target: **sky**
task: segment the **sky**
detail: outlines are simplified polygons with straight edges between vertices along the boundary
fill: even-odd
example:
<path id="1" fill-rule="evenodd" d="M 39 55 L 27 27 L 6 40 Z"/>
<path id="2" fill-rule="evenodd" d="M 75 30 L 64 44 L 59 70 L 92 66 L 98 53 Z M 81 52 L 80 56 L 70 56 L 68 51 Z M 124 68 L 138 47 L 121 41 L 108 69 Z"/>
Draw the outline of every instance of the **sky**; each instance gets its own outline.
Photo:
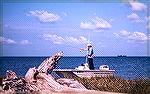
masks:
<path id="1" fill-rule="evenodd" d="M 115 56 L 119 55 L 136 56 L 150 56 L 149 51 L 150 34 L 149 33 L 150 26 L 149 22 L 150 20 L 150 16 L 148 15 L 148 11 L 149 3 L 143 0 L 138 2 L 137 0 L 131 1 L 124 2 L 126 1 L 118 2 L 104 3 L 79 3 L 81 2 L 76 3 L 72 2 L 52 3 L 53 2 L 45 3 L 35 3 L 37 2 L 27 3 L 23 2 L 17 3 L 6 2 L 2 4 L 3 9 L 2 14 L 2 20 L 1 27 L 2 27 L 0 35 L 0 42 L 1 52 L 0 56 L 49 56 L 56 52 L 63 51 L 65 56 L 85 56 L 87 52 L 80 52 L 80 48 L 86 48 L 87 43 L 91 43 L 93 46 L 95 56 Z"/>

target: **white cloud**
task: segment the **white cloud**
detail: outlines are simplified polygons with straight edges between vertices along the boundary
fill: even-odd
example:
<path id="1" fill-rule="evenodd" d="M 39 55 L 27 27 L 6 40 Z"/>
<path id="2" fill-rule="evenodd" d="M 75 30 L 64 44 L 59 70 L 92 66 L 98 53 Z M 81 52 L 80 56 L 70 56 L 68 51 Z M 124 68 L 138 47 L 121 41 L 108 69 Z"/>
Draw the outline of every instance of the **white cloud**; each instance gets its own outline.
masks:
<path id="1" fill-rule="evenodd" d="M 145 34 L 141 32 L 130 32 L 123 30 L 118 33 L 115 33 L 113 34 L 120 38 L 126 39 L 129 41 L 127 42 L 132 41 L 142 43 L 148 40 L 150 40 L 149 36 L 148 36 Z"/>
<path id="2" fill-rule="evenodd" d="M 81 22 L 80 24 L 80 28 L 85 29 L 87 29 L 91 30 L 96 29 L 94 24 L 93 24 L 90 22 Z"/>
<path id="3" fill-rule="evenodd" d="M 148 38 L 144 33 L 140 32 L 133 32 L 128 38 L 131 40 L 141 41 L 145 41 L 149 39 Z"/>
<path id="4" fill-rule="evenodd" d="M 132 10 L 137 11 L 141 11 L 146 10 L 147 6 L 144 4 L 137 1 L 129 1 L 129 5 L 131 6 Z"/>
<path id="5" fill-rule="evenodd" d="M 8 38 L 0 37 L 0 44 L 15 44 L 18 43 L 14 40 Z M 19 43 L 22 45 L 27 45 L 32 44 L 30 41 L 26 40 L 23 40 Z"/>
<path id="6" fill-rule="evenodd" d="M 33 44 L 28 40 L 22 40 L 20 43 L 20 44 L 25 45 Z"/>
<path id="7" fill-rule="evenodd" d="M 34 11 L 29 11 L 29 14 L 27 14 L 35 17 L 38 18 L 40 22 L 55 22 L 59 20 L 60 18 L 61 17 L 56 14 L 50 13 L 46 12 L 48 11 L 41 10 L 43 11 L 36 10 Z"/>
<path id="8" fill-rule="evenodd" d="M 98 29 L 96 30 L 107 29 L 111 28 L 111 27 L 110 23 L 109 23 L 105 20 L 101 18 L 97 17 L 96 18 L 91 20 L 91 22 L 81 22 L 80 24 L 80 28 L 85 29 L 94 30 Z"/>
<path id="9" fill-rule="evenodd" d="M 78 38 L 70 36 L 68 37 L 66 37 L 65 40 L 67 43 L 74 43 L 79 44 L 84 43 L 82 44 L 87 44 L 88 42 L 87 38 L 86 38 L 83 36 L 79 36 Z"/>
<path id="10" fill-rule="evenodd" d="M 126 38 L 129 36 L 130 36 L 130 32 L 128 32 L 124 30 L 123 30 L 118 33 L 114 33 L 117 37 Z"/>
<path id="11" fill-rule="evenodd" d="M 111 25 L 105 20 L 101 18 L 97 17 L 95 18 L 97 19 L 93 19 L 93 21 L 96 25 L 96 28 L 99 29 L 106 29 L 111 28 Z"/>
<path id="12" fill-rule="evenodd" d="M 43 34 L 43 36 L 42 36 L 45 40 L 49 40 L 53 42 L 55 44 L 61 44 L 65 41 L 61 36 L 48 34 Z"/>
<path id="13" fill-rule="evenodd" d="M 14 40 L 2 37 L 0 37 L 0 43 L 3 44 L 16 44 L 16 42 Z"/>
<path id="14" fill-rule="evenodd" d="M 145 20 L 141 20 L 139 16 L 135 13 L 133 13 L 127 16 L 127 18 L 131 20 L 133 22 L 143 22 Z"/>
<path id="15" fill-rule="evenodd" d="M 79 39 L 80 42 L 84 44 L 88 43 L 90 41 L 86 40 L 88 39 L 82 36 L 80 36 Z"/>
<path id="16" fill-rule="evenodd" d="M 68 37 L 66 37 L 65 42 L 70 43 L 80 43 L 80 42 L 77 38 L 70 36 Z"/>
<path id="17" fill-rule="evenodd" d="M 49 34 L 43 34 L 42 37 L 46 40 L 51 41 L 55 44 L 72 44 L 76 43 L 74 44 L 88 43 L 87 39 L 85 37 L 81 36 L 79 36 L 79 38 L 74 37 L 70 36 L 66 36 L 66 37 L 59 36 L 54 34 L 55 35 Z"/>
<path id="18" fill-rule="evenodd" d="M 133 13 L 129 15 L 126 17 L 132 20 L 138 20 L 139 18 L 139 16 L 137 14 Z"/>

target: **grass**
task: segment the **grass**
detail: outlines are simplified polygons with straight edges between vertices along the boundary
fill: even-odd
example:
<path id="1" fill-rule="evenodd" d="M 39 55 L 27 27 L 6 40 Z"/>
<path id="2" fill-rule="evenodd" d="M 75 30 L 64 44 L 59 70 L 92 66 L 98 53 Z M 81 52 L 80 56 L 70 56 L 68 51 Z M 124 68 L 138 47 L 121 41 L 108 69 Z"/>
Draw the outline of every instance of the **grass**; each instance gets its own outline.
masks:
<path id="1" fill-rule="evenodd" d="M 98 78 L 92 77 L 94 78 L 75 78 L 75 80 L 77 80 L 87 88 L 87 89 L 92 90 L 104 91 L 113 92 L 125 93 L 132 94 L 150 94 L 150 79 L 145 79 L 127 80 L 117 77 L 102 77 L 100 78 L 96 77 Z M 0 77 L 0 86 L 2 85 L 2 81 L 3 77 Z"/>
<path id="2" fill-rule="evenodd" d="M 92 90 L 104 91 L 117 92 L 123 93 L 134 94 L 150 94 L 150 79 L 146 79 L 132 80 L 127 80 L 117 77 L 103 77 L 101 78 L 76 78 L 76 80 L 77 80 L 87 88 L 87 89 Z"/>

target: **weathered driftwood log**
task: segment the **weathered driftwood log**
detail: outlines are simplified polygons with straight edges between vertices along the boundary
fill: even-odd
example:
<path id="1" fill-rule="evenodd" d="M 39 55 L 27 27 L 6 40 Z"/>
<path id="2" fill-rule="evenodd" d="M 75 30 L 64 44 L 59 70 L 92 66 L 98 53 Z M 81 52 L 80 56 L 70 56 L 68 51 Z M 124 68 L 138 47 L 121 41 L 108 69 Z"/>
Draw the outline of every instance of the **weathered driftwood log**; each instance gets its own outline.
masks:
<path id="1" fill-rule="evenodd" d="M 3 84 L 2 82 L 3 86 L 3 90 L 9 90 L 11 92 L 19 92 L 17 93 L 21 92 L 24 93 L 28 90 L 26 86 L 26 82 L 24 78 L 18 78 L 15 72 L 14 72 L 10 70 L 9 69 L 6 73 L 6 77 L 7 78 L 3 79 Z"/>
<path id="2" fill-rule="evenodd" d="M 18 78 L 15 72 L 11 71 L 12 70 L 7 70 L 6 75 L 6 79 L 10 80 L 13 79 L 17 79 Z"/>
<path id="3" fill-rule="evenodd" d="M 55 88 L 50 88 L 50 86 L 54 87 L 54 83 L 52 83 L 52 81 L 55 82 L 54 78 L 50 75 L 47 75 L 48 71 L 52 70 L 56 65 L 59 59 L 63 56 L 63 52 L 59 52 L 50 57 L 44 60 L 41 64 L 36 70 L 35 66 L 34 68 L 30 68 L 28 72 L 26 73 L 25 78 L 26 79 L 22 78 L 18 78 L 15 72 L 14 72 L 10 70 L 9 69 L 6 73 L 6 77 L 3 81 L 3 90 L 7 90 L 17 92 L 21 92 L 23 93 L 28 90 L 36 90 L 34 91 L 43 90 L 55 90 Z M 60 83 L 55 83 L 55 85 L 57 85 Z M 39 77 L 38 79 L 36 78 Z"/>
<path id="4" fill-rule="evenodd" d="M 30 90 L 37 91 L 47 90 L 52 91 L 58 91 L 67 90 L 71 89 L 69 90 L 74 90 L 73 88 L 83 89 L 87 89 L 81 84 L 80 84 L 76 81 L 71 80 L 67 79 L 65 80 L 61 79 L 63 80 L 58 80 L 58 82 L 56 82 L 54 78 L 49 74 L 47 74 L 47 72 L 53 70 L 51 69 L 55 68 L 56 65 L 59 59 L 62 57 L 63 53 L 64 52 L 61 52 L 57 53 L 49 58 L 48 58 L 42 62 L 40 66 L 36 69 L 34 66 L 34 68 L 30 68 L 27 73 L 26 72 L 25 78 L 28 83 L 28 86 Z M 62 81 L 65 82 L 62 86 L 61 84 L 63 84 L 59 82 L 61 81 L 62 83 Z M 65 84 L 67 85 L 64 85 Z"/>
<path id="5" fill-rule="evenodd" d="M 57 53 L 48 58 L 47 58 L 41 63 L 37 69 L 34 67 L 35 68 L 30 68 L 27 73 L 26 72 L 25 78 L 27 82 L 32 82 L 38 80 L 36 78 L 39 73 L 43 73 L 48 74 L 48 72 L 53 70 L 58 62 L 59 59 L 63 56 L 63 52 L 61 51 Z"/>
<path id="6" fill-rule="evenodd" d="M 57 64 L 59 59 L 63 56 L 63 52 L 61 51 L 59 52 L 44 60 L 40 65 L 37 70 L 39 71 L 37 72 L 41 72 L 46 73 L 51 70 L 54 69 Z"/>

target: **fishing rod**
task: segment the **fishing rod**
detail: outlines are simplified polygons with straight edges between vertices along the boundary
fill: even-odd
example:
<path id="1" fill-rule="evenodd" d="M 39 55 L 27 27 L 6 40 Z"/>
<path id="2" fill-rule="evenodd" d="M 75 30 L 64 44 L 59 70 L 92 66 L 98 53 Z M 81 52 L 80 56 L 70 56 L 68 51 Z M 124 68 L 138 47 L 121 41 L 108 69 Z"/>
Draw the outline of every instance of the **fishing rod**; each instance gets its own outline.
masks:
<path id="1" fill-rule="evenodd" d="M 66 43 L 67 46 L 72 48 L 80 50 L 81 53 L 84 54 L 84 51 L 81 51 L 81 48 L 74 46 L 67 44 Z"/>

